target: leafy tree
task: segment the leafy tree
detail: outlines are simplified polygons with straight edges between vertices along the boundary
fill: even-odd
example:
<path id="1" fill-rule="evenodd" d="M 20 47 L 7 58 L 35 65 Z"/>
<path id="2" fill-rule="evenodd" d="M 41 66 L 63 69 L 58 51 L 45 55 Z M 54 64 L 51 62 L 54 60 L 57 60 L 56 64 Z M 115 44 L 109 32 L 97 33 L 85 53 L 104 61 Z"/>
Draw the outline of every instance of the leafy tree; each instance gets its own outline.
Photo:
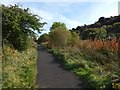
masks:
<path id="1" fill-rule="evenodd" d="M 60 48 L 61 47 L 62 48 L 66 46 L 70 37 L 70 31 L 69 31 L 63 27 L 58 27 L 56 28 L 50 32 L 50 45 L 55 47 Z"/>
<path id="2" fill-rule="evenodd" d="M 96 38 L 103 39 L 105 39 L 107 35 L 107 32 L 104 28 L 100 27 L 102 28 L 97 28 L 97 33 Z"/>
<path id="3" fill-rule="evenodd" d="M 104 22 L 105 21 L 105 17 L 100 17 L 98 21 L 100 22 Z"/>
<path id="4" fill-rule="evenodd" d="M 49 40 L 49 35 L 45 33 L 46 34 L 41 35 L 38 39 L 38 43 L 40 44 L 44 42 L 48 42 Z"/>
<path id="5" fill-rule="evenodd" d="M 90 31 L 88 29 L 84 30 L 81 34 L 81 39 L 84 40 L 88 38 Z"/>
<path id="6" fill-rule="evenodd" d="M 103 28 L 91 28 L 84 30 L 81 35 L 81 38 L 84 40 L 88 38 L 91 38 L 93 41 L 95 37 L 96 38 L 102 39 L 106 37 L 107 33 L 105 29 Z"/>
<path id="7" fill-rule="evenodd" d="M 69 44 L 67 45 L 74 46 L 78 44 L 76 43 L 79 43 L 80 38 L 78 33 L 74 32 L 71 32 L 71 36 L 69 40 Z"/>
<path id="8" fill-rule="evenodd" d="M 2 30 L 3 40 L 7 40 L 9 43 L 13 45 L 13 47 L 19 50 L 22 50 L 27 49 L 27 45 L 28 41 L 27 43 L 28 38 L 35 38 L 36 36 L 35 32 L 34 32 L 35 30 L 38 31 L 39 34 L 40 32 L 41 31 L 43 26 L 45 23 L 42 23 L 40 22 L 41 18 L 37 15 L 35 15 L 29 12 L 29 8 L 25 9 L 21 8 L 17 5 L 16 4 L 14 5 L 7 6 L 1 5 L 0 8 L 2 8 Z"/>
<path id="9" fill-rule="evenodd" d="M 113 36 L 120 37 L 120 22 L 117 22 L 112 25 L 108 25 L 106 28 L 108 36 Z"/>
<path id="10" fill-rule="evenodd" d="M 50 31 L 55 29 L 61 27 L 65 29 L 67 29 L 66 25 L 64 23 L 58 22 L 54 22 L 50 28 Z"/>

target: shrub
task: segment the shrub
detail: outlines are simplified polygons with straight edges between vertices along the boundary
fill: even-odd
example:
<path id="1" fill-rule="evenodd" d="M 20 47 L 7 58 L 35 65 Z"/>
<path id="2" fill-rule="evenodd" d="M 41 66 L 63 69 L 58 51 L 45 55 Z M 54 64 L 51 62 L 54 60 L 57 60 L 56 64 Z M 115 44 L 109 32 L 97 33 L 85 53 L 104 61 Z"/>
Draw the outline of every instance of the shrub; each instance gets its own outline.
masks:
<path id="1" fill-rule="evenodd" d="M 50 39 L 50 45 L 53 47 L 61 48 L 66 47 L 67 44 L 70 37 L 70 32 L 68 30 L 61 27 L 59 27 L 55 29 L 50 32 L 50 37 L 49 35 Z M 63 33 L 64 33 L 64 34 L 63 35 Z"/>

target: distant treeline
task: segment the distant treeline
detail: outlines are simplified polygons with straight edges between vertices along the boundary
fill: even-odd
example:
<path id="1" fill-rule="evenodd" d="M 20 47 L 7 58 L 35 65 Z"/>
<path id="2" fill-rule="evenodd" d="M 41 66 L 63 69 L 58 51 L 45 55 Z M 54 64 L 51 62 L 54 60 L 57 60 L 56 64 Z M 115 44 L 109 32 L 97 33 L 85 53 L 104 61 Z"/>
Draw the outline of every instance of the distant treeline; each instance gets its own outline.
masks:
<path id="1" fill-rule="evenodd" d="M 120 15 L 118 16 L 111 17 L 113 16 L 109 17 L 111 18 L 100 17 L 97 22 L 93 23 L 95 24 L 87 25 L 86 24 L 83 26 L 77 26 L 76 28 L 72 28 L 72 31 L 74 31 L 78 33 L 79 33 L 79 34 L 82 40 L 83 39 L 84 40 L 89 38 L 94 39 L 95 38 L 102 39 L 114 37 L 120 37 Z"/>

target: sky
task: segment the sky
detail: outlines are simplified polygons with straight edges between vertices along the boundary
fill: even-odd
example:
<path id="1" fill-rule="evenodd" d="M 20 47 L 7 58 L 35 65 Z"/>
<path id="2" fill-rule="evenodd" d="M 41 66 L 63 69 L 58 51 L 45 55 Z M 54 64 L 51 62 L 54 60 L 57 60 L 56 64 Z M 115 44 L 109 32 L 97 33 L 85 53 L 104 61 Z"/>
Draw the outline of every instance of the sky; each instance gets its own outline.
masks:
<path id="1" fill-rule="evenodd" d="M 81 26 L 85 24 L 91 24 L 97 21 L 100 17 L 104 17 L 117 16 L 118 14 L 118 1 L 120 0 L 112 0 L 106 1 L 98 0 L 97 2 L 95 1 L 77 1 L 73 2 L 67 1 L 56 2 L 52 0 L 50 3 L 50 1 L 46 2 L 36 1 L 34 0 L 30 2 L 25 1 L 21 2 L 23 1 L 18 2 L 18 1 L 19 0 L 12 2 L 9 0 L 7 0 L 7 2 L 3 0 L 5 2 L 0 2 L 1 3 L 6 5 L 11 4 L 18 4 L 22 5 L 23 8 L 30 8 L 30 12 L 31 12 L 38 15 L 42 18 L 42 22 L 47 22 L 47 24 L 42 28 L 46 29 L 40 34 L 47 33 L 48 33 L 50 28 L 54 21 L 55 22 L 61 22 L 65 23 L 68 29 L 76 28 L 77 26 Z"/>

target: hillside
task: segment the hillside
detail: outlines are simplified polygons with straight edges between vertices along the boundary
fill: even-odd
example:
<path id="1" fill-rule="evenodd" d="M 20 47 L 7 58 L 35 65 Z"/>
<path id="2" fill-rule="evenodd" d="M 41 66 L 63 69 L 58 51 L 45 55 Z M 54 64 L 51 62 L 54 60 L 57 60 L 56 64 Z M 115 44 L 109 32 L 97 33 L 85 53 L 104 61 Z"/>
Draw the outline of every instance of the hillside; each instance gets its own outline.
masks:
<path id="1" fill-rule="evenodd" d="M 73 31 L 80 33 L 81 38 L 83 39 L 92 38 L 96 38 L 94 37 L 98 38 L 102 38 L 113 37 L 114 36 L 119 37 L 120 35 L 120 15 L 118 16 L 116 16 L 112 17 L 112 16 L 109 18 L 101 17 L 97 20 L 99 21 L 97 21 L 93 24 L 89 25 L 79 26 L 75 28 L 72 28 L 72 32 Z M 102 35 L 103 34 L 105 35 Z"/>

